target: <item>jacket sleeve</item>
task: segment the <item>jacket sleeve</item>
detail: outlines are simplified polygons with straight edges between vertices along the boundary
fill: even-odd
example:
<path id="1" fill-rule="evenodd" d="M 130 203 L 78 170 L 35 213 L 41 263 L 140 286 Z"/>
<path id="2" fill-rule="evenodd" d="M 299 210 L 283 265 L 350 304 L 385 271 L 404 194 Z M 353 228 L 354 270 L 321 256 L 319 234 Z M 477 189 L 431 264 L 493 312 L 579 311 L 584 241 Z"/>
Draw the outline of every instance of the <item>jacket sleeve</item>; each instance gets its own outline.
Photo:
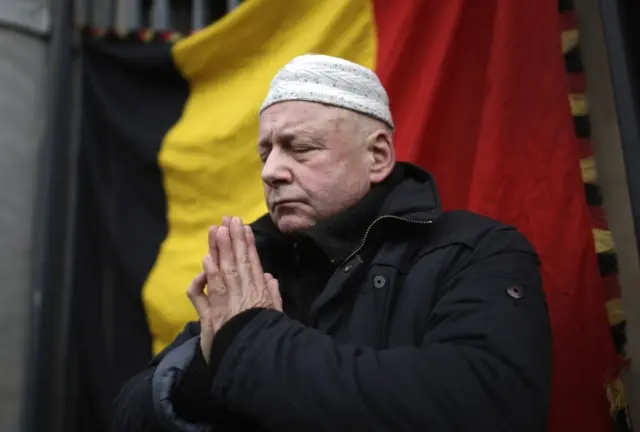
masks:
<path id="1" fill-rule="evenodd" d="M 175 341 L 153 359 L 148 368 L 132 378 L 125 384 L 116 399 L 113 427 L 113 432 L 144 432 L 177 431 L 199 432 L 210 431 L 238 431 L 246 428 L 239 417 L 232 414 L 211 397 L 212 375 L 207 366 L 199 347 L 199 328 L 197 323 L 189 323 Z"/>
<path id="2" fill-rule="evenodd" d="M 199 334 L 197 323 L 189 323 L 170 345 L 152 359 L 147 368 L 127 381 L 122 388 L 114 401 L 114 415 L 112 427 L 113 432 L 152 432 L 165 430 L 159 422 L 153 405 L 151 379 L 158 365 L 168 354 Z"/>
<path id="3" fill-rule="evenodd" d="M 524 238 L 514 230 L 489 235 L 490 247 L 472 254 L 449 281 L 432 310 L 425 313 L 426 331 L 422 340 L 414 346 L 401 346 L 383 350 L 338 344 L 329 336 L 308 328 L 276 311 L 265 309 L 240 331 L 226 350 L 215 377 L 213 391 L 215 396 L 226 400 L 232 409 L 257 417 L 268 430 L 407 430 L 446 431 L 453 430 L 544 431 L 546 427 L 551 370 L 551 340 L 549 319 L 541 284 L 538 259 Z"/>

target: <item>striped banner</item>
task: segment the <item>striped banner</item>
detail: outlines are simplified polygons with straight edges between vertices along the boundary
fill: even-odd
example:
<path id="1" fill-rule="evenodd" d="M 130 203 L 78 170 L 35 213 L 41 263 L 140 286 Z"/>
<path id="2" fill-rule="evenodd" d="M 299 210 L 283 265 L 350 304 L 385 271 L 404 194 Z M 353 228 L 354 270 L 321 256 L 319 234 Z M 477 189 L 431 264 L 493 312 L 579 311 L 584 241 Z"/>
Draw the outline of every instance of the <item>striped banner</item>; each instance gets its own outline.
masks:
<path id="1" fill-rule="evenodd" d="M 621 367 L 626 363 L 626 321 L 620 298 L 621 294 L 617 275 L 618 271 L 615 247 L 602 204 L 602 193 L 599 185 L 597 168 L 591 136 L 588 100 L 586 94 L 586 84 L 584 68 L 581 55 L 579 33 L 573 0 L 560 0 L 560 27 L 563 53 L 566 67 L 571 112 L 574 119 L 574 127 L 580 147 L 580 165 L 582 177 L 585 187 L 585 194 L 591 215 L 593 236 L 603 288 L 606 294 L 606 309 L 614 345 L 622 360 Z M 612 370 L 606 385 L 606 391 L 610 406 L 610 413 L 614 420 L 616 432 L 628 432 L 632 430 L 630 417 L 627 406 L 625 393 L 619 370 Z"/>

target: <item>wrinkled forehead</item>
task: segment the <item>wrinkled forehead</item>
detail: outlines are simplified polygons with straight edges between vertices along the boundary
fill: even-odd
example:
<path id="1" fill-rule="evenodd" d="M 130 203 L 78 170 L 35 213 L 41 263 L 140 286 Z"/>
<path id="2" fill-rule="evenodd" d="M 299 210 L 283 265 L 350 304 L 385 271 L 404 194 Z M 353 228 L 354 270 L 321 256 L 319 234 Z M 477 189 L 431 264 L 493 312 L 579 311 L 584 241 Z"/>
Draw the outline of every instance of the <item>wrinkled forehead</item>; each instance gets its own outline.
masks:
<path id="1" fill-rule="evenodd" d="M 319 103 L 300 101 L 288 101 L 273 105 L 263 111 L 259 118 L 259 133 L 260 137 L 282 134 L 289 135 L 303 134 L 308 135 L 325 135 L 334 132 L 343 128 L 349 116 L 345 115 L 344 110 L 339 108 L 327 106 Z"/>

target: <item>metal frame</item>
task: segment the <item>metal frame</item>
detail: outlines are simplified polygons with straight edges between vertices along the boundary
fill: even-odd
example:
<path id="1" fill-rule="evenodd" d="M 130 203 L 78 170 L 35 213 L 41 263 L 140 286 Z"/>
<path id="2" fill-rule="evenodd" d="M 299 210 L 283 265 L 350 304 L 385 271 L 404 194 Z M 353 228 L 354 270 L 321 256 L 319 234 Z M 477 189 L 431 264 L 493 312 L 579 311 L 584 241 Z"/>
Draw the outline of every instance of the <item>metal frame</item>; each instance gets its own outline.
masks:
<path id="1" fill-rule="evenodd" d="M 640 259 L 638 246 L 639 222 L 638 206 L 640 202 L 638 177 L 640 164 L 640 146 L 638 140 L 638 124 L 635 115 L 637 106 L 631 95 L 629 74 L 622 33 L 620 27 L 620 18 L 617 0 L 574 0 L 578 16 L 583 61 L 585 68 L 592 135 L 598 169 L 598 182 L 602 190 L 604 206 L 617 251 L 622 302 L 626 317 L 627 355 L 632 359 L 640 358 L 640 294 L 637 288 L 640 277 Z M 640 371 L 633 360 L 628 371 L 623 371 L 623 381 L 625 386 L 627 407 L 632 418 L 640 418 Z"/>
<path id="2" fill-rule="evenodd" d="M 73 5 L 72 0 L 59 0 L 52 7 L 54 18 L 50 42 L 49 80 L 47 84 L 45 141 L 39 163 L 39 182 L 34 224 L 34 259 L 32 267 L 32 284 L 31 325 L 29 338 L 21 430 L 28 432 L 37 432 L 45 430 L 52 432 L 63 432 L 68 345 L 68 333 L 70 329 L 71 287 L 70 282 L 70 256 L 72 243 L 70 226 L 73 222 L 72 204 L 70 199 L 73 188 L 74 156 L 72 133 L 72 93 Z"/>
<path id="3" fill-rule="evenodd" d="M 640 249 L 640 127 L 638 123 L 639 104 L 631 90 L 633 85 L 627 53 L 625 38 L 622 31 L 621 12 L 618 1 L 601 0 L 600 3 L 604 32 L 607 43 L 613 89 L 618 116 L 618 120 L 625 161 L 629 192 L 634 220 L 636 236 L 636 244 Z"/>
<path id="4" fill-rule="evenodd" d="M 217 19 L 216 12 L 219 14 L 222 10 L 228 13 L 240 5 L 243 0 L 150 0 L 146 9 L 144 0 L 73 0 L 75 7 L 75 22 L 78 27 L 88 26 L 100 29 L 112 29 L 119 33 L 124 34 L 146 27 L 156 31 L 182 31 L 197 30 L 205 27 Z"/>
<path id="5" fill-rule="evenodd" d="M 621 151 L 624 164 L 622 168 L 626 175 L 626 191 L 628 195 L 628 206 L 626 210 L 630 217 L 628 230 L 635 234 L 630 239 L 634 240 L 636 250 L 631 250 L 632 246 L 628 244 L 627 261 L 631 257 L 635 258 L 634 262 L 620 263 L 621 275 L 624 270 L 629 280 L 622 284 L 622 301 L 627 313 L 628 352 L 632 359 L 638 359 L 640 355 L 640 323 L 637 317 L 640 310 L 640 295 L 637 291 L 638 285 L 638 251 L 640 251 L 640 129 L 639 120 L 640 108 L 637 94 L 632 91 L 633 87 L 640 85 L 638 78 L 632 76 L 626 37 L 623 32 L 624 26 L 620 0 L 599 0 L 599 8 L 601 15 L 604 40 L 606 44 L 611 77 L 611 84 L 617 117 Z M 624 374 L 629 412 L 632 420 L 640 418 L 640 371 L 632 361 L 631 369 Z M 636 277 L 628 277 L 632 272 Z"/>
<path id="6" fill-rule="evenodd" d="M 33 4 L 16 2 L 3 2 L 0 6 L 0 22 L 2 25 L 12 27 L 20 31 L 24 31 L 30 33 L 40 36 L 48 34 L 51 24 L 51 17 L 48 9 L 44 4 L 36 7 Z"/>

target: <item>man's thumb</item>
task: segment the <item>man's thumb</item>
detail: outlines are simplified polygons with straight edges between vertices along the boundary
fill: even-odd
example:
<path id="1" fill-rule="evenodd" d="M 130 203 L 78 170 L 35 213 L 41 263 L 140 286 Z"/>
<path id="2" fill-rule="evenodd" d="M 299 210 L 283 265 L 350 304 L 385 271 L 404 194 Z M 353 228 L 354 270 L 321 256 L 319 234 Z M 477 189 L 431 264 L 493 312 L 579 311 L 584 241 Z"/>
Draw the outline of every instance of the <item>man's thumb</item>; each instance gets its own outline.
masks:
<path id="1" fill-rule="evenodd" d="M 283 308 L 282 300 L 279 289 L 279 284 L 278 280 L 274 278 L 271 274 L 265 273 L 265 280 L 267 287 L 267 289 L 271 297 L 275 309 L 282 312 Z"/>

